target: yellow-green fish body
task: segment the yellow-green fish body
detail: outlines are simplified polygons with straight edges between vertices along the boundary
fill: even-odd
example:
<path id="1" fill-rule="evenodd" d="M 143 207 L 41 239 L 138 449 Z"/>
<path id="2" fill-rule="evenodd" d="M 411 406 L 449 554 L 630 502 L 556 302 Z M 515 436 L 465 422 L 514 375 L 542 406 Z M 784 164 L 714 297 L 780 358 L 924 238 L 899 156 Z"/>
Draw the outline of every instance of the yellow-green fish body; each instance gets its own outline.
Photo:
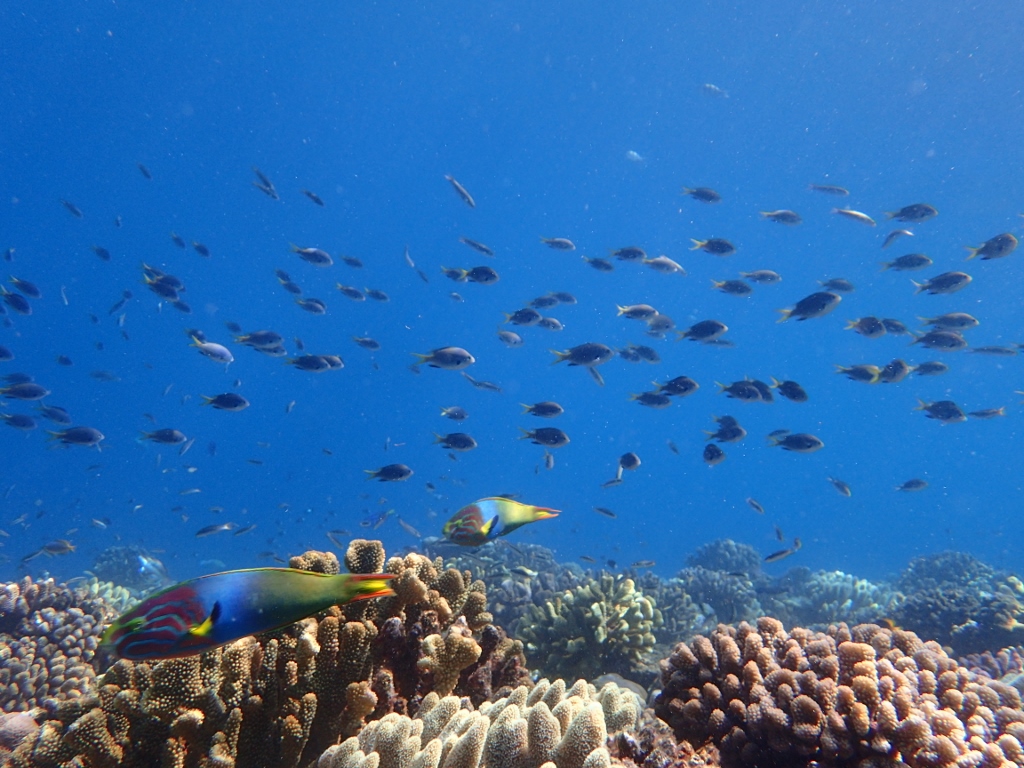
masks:
<path id="1" fill-rule="evenodd" d="M 529 523 L 558 516 L 557 510 L 529 505 L 500 497 L 489 497 L 477 501 L 463 507 L 444 525 L 443 534 L 449 541 L 465 546 L 479 546 L 500 536 L 504 536 Z"/>

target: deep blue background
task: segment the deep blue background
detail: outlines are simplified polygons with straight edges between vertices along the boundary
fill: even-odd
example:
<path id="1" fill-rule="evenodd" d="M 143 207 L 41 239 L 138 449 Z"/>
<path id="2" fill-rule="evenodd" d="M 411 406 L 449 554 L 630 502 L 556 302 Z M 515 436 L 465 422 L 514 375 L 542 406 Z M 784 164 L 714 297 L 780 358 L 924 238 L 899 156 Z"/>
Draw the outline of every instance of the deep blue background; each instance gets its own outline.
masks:
<path id="1" fill-rule="evenodd" d="M 174 576 L 269 562 L 257 554 L 329 547 L 325 530 L 359 528 L 366 511 L 391 508 L 426 535 L 436 535 L 450 512 L 481 496 L 509 492 L 564 513 L 512 536 L 554 547 L 563 558 L 652 559 L 668 575 L 702 542 L 726 536 L 772 551 L 775 525 L 805 541 L 802 553 L 786 562 L 877 577 L 900 569 L 913 555 L 957 547 L 1012 570 L 1020 565 L 1021 359 L 930 353 L 897 336 L 870 341 L 842 329 L 847 320 L 871 313 L 905 320 L 960 309 L 983 320 L 969 338 L 975 345 L 1021 342 L 1021 257 L 967 265 L 975 283 L 952 297 L 915 296 L 907 275 L 879 271 L 879 261 L 922 250 L 936 262 L 916 279 L 963 267 L 964 246 L 1022 225 L 1020 6 L 1004 3 L 631 3 L 629 10 L 590 3 L 305 3 L 285 11 L 276 3 L 6 2 L 1 8 L 0 248 L 16 248 L 11 273 L 39 284 L 45 297 L 0 336 L 18 357 L 0 370 L 32 373 L 79 422 L 105 432 L 104 451 L 50 449 L 43 433 L 0 428 L 4 578 L 16 576 L 20 557 L 74 528 L 75 555 L 31 561 L 29 571 L 75 576 L 111 543 L 136 543 L 161 551 Z M 552 349 L 589 341 L 645 343 L 642 325 L 616 317 L 616 303 L 651 302 L 682 326 L 712 316 L 729 323 L 732 350 L 658 341 L 661 365 L 608 363 L 601 389 L 581 370 L 550 366 Z M 227 372 L 188 347 L 187 326 L 228 344 L 227 320 L 303 338 L 308 351 L 342 354 L 346 369 L 314 376 L 238 346 Z M 551 289 L 572 291 L 580 304 L 553 310 L 566 330 L 524 329 L 525 347 L 506 350 L 494 336 L 502 314 Z M 942 359 L 954 368 L 946 376 L 872 388 L 834 375 L 834 365 L 886 361 Z M 717 394 L 714 384 L 747 376 L 795 378 L 812 394 L 809 404 L 742 405 Z M 481 393 L 450 371 L 409 372 L 410 354 L 452 343 L 476 355 L 472 375 L 501 383 L 505 394 Z M 824 320 L 777 325 L 777 313 L 835 275 L 852 279 L 858 289 Z M 580 260 L 631 243 L 682 262 L 690 276 L 665 276 L 629 263 L 601 275 Z M 703 429 L 724 412 L 738 417 L 751 434 L 716 468 L 702 463 Z M 1008 405 L 1007 418 L 942 426 L 913 410 L 918 399 L 954 399 L 968 410 Z M 665 411 L 648 411 L 627 396 L 680 373 L 697 378 L 702 390 Z M 883 213 L 917 201 L 934 204 L 941 214 L 885 252 Z M 184 279 L 192 317 L 163 306 L 140 283 L 143 260 Z M 454 403 L 466 406 L 479 448 L 452 463 L 431 433 L 460 429 L 437 414 Z M 716 293 L 708 281 L 759 268 L 776 269 L 785 280 L 742 299 Z M 517 427 L 562 426 L 573 438 L 549 473 Z M 805 457 L 768 448 L 763 435 L 782 427 L 819 434 L 827 448 Z M 288 252 L 291 242 L 358 256 L 366 267 L 316 270 Z M 842 184 L 852 195 L 839 201 L 880 219 L 875 230 L 829 214 L 837 199 L 807 191 L 809 182 Z M 276 283 L 278 267 L 330 306 L 323 318 L 304 314 Z M 487 262 L 502 274 L 495 286 L 455 285 L 439 269 Z M 197 440 L 188 455 L 137 440 L 140 429 L 176 427 Z M 253 406 L 237 415 L 199 407 L 200 395 L 230 391 L 236 378 Z M 394 461 L 409 463 L 417 474 L 405 485 L 368 484 L 362 471 Z M 332 288 L 337 281 L 387 290 L 391 303 L 350 303 Z M 740 250 L 727 260 L 688 251 L 689 238 L 729 237 Z M 600 489 L 624 450 L 637 450 L 644 464 L 618 488 Z M 521 416 L 518 403 L 552 398 L 568 410 L 555 424 Z M 259 524 L 251 534 L 194 539 L 197 528 L 220 521 Z M 759 220 L 758 210 L 795 208 L 805 223 L 792 229 Z M 726 199 L 713 208 L 679 195 L 682 186 L 714 186 Z M 392 550 L 415 542 L 392 518 L 376 532 Z M 250 186 L 254 164 L 270 176 L 283 197 L 276 203 Z M 170 243 L 171 230 L 210 246 L 209 261 Z M 450 189 L 443 175 L 458 177 L 478 200 L 472 211 Z M 492 245 L 498 256 L 489 261 L 457 242 L 462 234 Z M 893 486 L 918 475 L 932 484 L 921 494 L 895 494 Z M 124 338 L 108 309 L 128 287 Z M 573 238 L 575 254 L 546 249 L 540 235 Z M 352 344 L 351 335 L 374 335 L 384 348 L 372 355 Z M 853 498 L 841 498 L 825 479 L 831 474 L 851 483 Z M 431 280 L 424 284 L 402 259 L 405 246 Z M 85 218 L 72 218 L 58 199 L 74 200 Z M 749 495 L 767 507 L 764 519 L 745 506 Z M 315 190 L 327 204 L 319 209 L 299 192 Z M 594 504 L 615 509 L 616 521 L 592 513 Z M 97 382 L 93 370 L 111 370 L 120 381 Z M 114 254 L 105 264 L 89 248 L 96 243 Z M 729 98 L 708 96 L 703 84 L 715 83 Z"/>

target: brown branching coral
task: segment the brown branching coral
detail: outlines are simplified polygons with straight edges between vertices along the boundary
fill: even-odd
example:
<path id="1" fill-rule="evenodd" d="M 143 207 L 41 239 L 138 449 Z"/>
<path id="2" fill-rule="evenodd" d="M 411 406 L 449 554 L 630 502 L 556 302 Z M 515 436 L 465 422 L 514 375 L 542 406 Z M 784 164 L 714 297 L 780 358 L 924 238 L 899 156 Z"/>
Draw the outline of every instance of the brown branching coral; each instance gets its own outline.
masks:
<path id="1" fill-rule="evenodd" d="M 176 768 L 229 768 L 236 766 L 307 767 L 331 743 L 359 732 L 367 717 L 416 708 L 433 683 L 440 682 L 448 693 L 471 679 L 504 685 L 520 669 L 515 650 L 497 639 L 485 655 L 469 627 L 487 615 L 484 590 L 465 575 L 415 555 L 391 560 L 388 569 L 404 578 L 404 591 L 396 598 L 337 607 L 273 634 L 243 640 L 200 655 L 150 664 L 119 661 L 93 686 L 94 694 L 58 708 L 36 735 L 21 744 L 12 757 L 14 768 L 44 768 L 166 765 Z M 346 564 L 372 568 L 384 560 L 380 542 L 354 542 L 345 559 Z M 291 565 L 327 573 L 338 573 L 341 565 L 332 553 L 309 552 L 292 560 Z"/>
<path id="2" fill-rule="evenodd" d="M 852 629 L 841 623 L 820 634 L 796 627 L 787 633 L 777 619 L 761 618 L 756 625 L 720 626 L 709 636 L 698 636 L 688 645 L 680 643 L 662 665 L 663 690 L 654 711 L 672 726 L 677 736 L 696 746 L 711 742 L 720 748 L 723 766 L 807 766 L 813 763 L 831 766 L 887 766 L 899 761 L 913 767 L 1002 766 L 1021 762 L 1024 757 L 1024 719 L 1019 692 L 1009 686 L 971 673 L 947 655 L 936 642 L 922 642 L 914 633 L 865 624 Z"/>
<path id="3" fill-rule="evenodd" d="M 0 586 L 0 710 L 6 712 L 27 711 L 37 707 L 54 708 L 58 702 L 81 695 L 91 688 L 95 679 L 95 672 L 92 666 L 99 644 L 99 638 L 106 623 L 116 614 L 97 589 L 77 591 L 49 580 L 38 583 L 27 577 L 18 582 Z"/>

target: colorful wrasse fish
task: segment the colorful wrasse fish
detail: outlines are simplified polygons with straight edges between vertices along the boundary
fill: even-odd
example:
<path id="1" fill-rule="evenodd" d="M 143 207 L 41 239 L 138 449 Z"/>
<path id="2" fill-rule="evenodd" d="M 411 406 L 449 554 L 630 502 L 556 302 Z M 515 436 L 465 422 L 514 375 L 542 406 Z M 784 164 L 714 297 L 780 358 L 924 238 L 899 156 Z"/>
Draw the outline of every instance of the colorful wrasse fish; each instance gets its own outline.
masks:
<path id="1" fill-rule="evenodd" d="M 506 535 L 525 524 L 557 516 L 557 510 L 529 505 L 499 497 L 488 497 L 462 507 L 445 525 L 442 532 L 444 537 L 453 543 L 465 546 L 479 546 L 498 537 Z"/>
<path id="2" fill-rule="evenodd" d="M 393 574 L 324 574 L 288 568 L 256 568 L 216 573 L 182 582 L 155 593 L 116 620 L 103 635 L 102 644 L 122 658 L 135 661 L 175 658 L 198 654 L 249 635 L 272 631 L 292 624 L 332 606 L 393 594 L 387 583 Z"/>

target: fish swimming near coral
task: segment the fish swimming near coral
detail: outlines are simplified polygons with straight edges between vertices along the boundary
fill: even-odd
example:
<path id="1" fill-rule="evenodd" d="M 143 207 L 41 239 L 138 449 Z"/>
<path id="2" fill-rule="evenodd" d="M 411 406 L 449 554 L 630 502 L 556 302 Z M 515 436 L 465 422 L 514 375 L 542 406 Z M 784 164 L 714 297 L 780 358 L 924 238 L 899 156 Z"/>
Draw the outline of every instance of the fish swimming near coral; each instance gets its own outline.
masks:
<path id="1" fill-rule="evenodd" d="M 529 523 L 558 516 L 557 510 L 529 505 L 499 497 L 487 497 L 459 509 L 445 525 L 442 532 L 444 537 L 453 543 L 463 546 L 479 546 L 487 542 L 508 534 L 520 527 Z"/>
<path id="2" fill-rule="evenodd" d="M 256 568 L 217 573 L 185 581 L 153 594 L 117 619 L 103 634 L 102 644 L 122 658 L 135 661 L 186 657 L 219 647 L 248 635 L 272 631 L 292 624 L 332 606 L 393 594 L 387 583 L 393 574 L 325 574 L 288 568 Z"/>

